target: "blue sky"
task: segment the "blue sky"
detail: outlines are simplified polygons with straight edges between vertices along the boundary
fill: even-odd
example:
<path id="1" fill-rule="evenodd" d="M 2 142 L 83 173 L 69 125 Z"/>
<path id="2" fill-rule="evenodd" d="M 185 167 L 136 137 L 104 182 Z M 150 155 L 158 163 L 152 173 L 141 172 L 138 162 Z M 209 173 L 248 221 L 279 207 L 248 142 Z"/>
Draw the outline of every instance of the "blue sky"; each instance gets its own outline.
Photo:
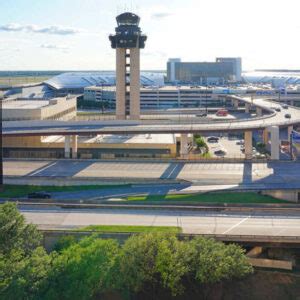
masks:
<path id="1" fill-rule="evenodd" d="M 181 57 L 183 61 L 212 61 L 218 56 L 240 56 L 243 60 L 243 69 L 250 70 L 257 68 L 283 68 L 300 69 L 300 44 L 299 40 L 300 26 L 299 10 L 300 6 L 299 0 L 178 0 L 57 0 L 0 0 L 0 70 L 105 70 L 114 69 L 115 63 L 114 51 L 110 47 L 108 35 L 114 32 L 116 15 L 129 9 L 141 16 L 141 28 L 148 36 L 146 47 L 142 52 L 142 69 L 165 69 L 168 57 Z"/>

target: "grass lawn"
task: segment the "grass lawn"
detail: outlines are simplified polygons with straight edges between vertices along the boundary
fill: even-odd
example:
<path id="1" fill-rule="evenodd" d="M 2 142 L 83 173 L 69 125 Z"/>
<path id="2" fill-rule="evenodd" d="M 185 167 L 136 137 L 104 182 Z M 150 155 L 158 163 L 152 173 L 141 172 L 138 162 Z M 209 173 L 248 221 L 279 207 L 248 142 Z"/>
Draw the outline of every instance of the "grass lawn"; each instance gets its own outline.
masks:
<path id="1" fill-rule="evenodd" d="M 155 232 L 176 233 L 181 233 L 182 229 L 178 227 L 166 226 L 137 226 L 117 225 L 92 225 L 85 227 L 76 230 L 81 231 L 93 231 L 102 232 L 107 233 L 105 232 L 111 233 L 115 232 L 120 233 L 136 233 Z"/>
<path id="2" fill-rule="evenodd" d="M 21 84 L 38 83 L 49 79 L 51 77 L 43 76 L 18 76 L 14 77 L 0 77 L 0 85 L 17 85 Z"/>
<path id="3" fill-rule="evenodd" d="M 224 192 L 220 193 L 214 193 L 192 194 L 181 194 L 159 195 L 137 196 L 131 196 L 127 197 L 127 201 L 168 201 L 185 202 L 192 203 L 190 202 L 203 203 L 287 203 L 287 201 L 276 199 L 270 196 L 261 195 L 253 192 Z"/>
<path id="4" fill-rule="evenodd" d="M 51 192 L 63 192 L 74 191 L 91 190 L 109 188 L 129 187 L 131 186 L 130 184 L 126 185 L 125 184 L 123 185 L 94 185 L 72 186 L 42 186 L 20 185 L 4 185 L 4 189 L 0 194 L 0 198 L 2 197 L 7 198 L 20 197 L 27 196 L 28 193 L 36 192 L 40 191 Z"/>

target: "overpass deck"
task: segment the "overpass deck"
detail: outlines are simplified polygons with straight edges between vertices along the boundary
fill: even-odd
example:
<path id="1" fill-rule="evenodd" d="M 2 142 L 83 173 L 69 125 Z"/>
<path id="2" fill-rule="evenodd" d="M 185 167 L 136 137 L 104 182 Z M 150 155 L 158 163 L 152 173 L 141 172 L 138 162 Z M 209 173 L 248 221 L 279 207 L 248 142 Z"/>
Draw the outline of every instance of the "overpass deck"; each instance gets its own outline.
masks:
<path id="1" fill-rule="evenodd" d="M 189 119 L 188 123 L 183 120 L 179 123 L 158 121 L 159 120 L 143 121 L 119 120 L 95 121 L 22 121 L 3 122 L 3 136 L 38 136 L 61 135 L 80 135 L 103 134 L 134 134 L 187 133 L 210 132 L 220 132 L 241 131 L 259 129 L 263 129 L 272 126 L 286 126 L 300 124 L 300 109 L 295 107 L 290 106 L 286 109 L 281 108 L 279 112 L 275 111 L 275 107 L 280 107 L 280 105 L 264 99 L 258 99 L 252 100 L 249 98 L 235 97 L 235 99 L 257 106 L 269 111 L 269 114 L 261 117 L 247 119 L 224 121 L 217 121 L 206 123 L 198 121 L 194 122 Z M 291 115 L 291 118 L 284 117 L 287 113 Z"/>

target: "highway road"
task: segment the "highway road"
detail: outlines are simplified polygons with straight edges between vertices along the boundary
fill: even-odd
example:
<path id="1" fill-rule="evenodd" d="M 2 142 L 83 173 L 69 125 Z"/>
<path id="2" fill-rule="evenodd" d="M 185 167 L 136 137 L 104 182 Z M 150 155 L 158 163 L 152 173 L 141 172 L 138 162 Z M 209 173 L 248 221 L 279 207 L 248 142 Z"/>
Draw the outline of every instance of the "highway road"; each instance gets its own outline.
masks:
<path id="1" fill-rule="evenodd" d="M 35 224 L 42 229 L 67 229 L 91 225 L 132 225 L 155 226 L 177 226 L 182 227 L 184 233 L 195 234 L 211 234 L 234 235 L 256 235 L 279 236 L 300 236 L 300 215 L 296 213 L 288 215 L 272 215 L 269 213 L 249 213 L 245 214 L 239 213 L 226 213 L 179 211 L 173 211 L 120 209 L 96 209 L 90 210 L 54 209 L 32 209 L 20 208 L 21 212 L 25 217 L 27 221 Z"/>
<path id="2" fill-rule="evenodd" d="M 264 162 L 258 163 L 242 162 L 238 163 L 190 162 L 170 161 L 172 162 L 148 161 L 123 161 L 113 160 L 109 161 L 89 160 L 39 160 L 22 159 L 18 160 L 4 160 L 4 172 L 5 180 L 22 180 L 33 184 L 36 180 L 40 180 L 47 184 L 47 181 L 55 180 L 59 181 L 64 180 L 78 181 L 83 180 L 104 182 L 103 180 L 109 181 L 110 180 L 119 182 L 134 181 L 146 182 L 150 180 L 162 183 L 168 181 L 182 181 L 191 183 L 197 185 L 227 185 L 236 184 L 240 185 L 245 184 L 268 185 L 283 185 L 287 188 L 296 186 L 300 187 L 300 162 Z"/>
<path id="3" fill-rule="evenodd" d="M 77 134 L 80 135 L 103 134 L 120 134 L 175 133 L 185 133 L 241 131 L 258 129 L 262 129 L 273 125 L 284 126 L 300 124 L 300 109 L 289 105 L 288 109 L 281 109 L 280 113 L 274 110 L 275 107 L 280 107 L 280 105 L 264 99 L 254 99 L 253 101 L 249 98 L 234 97 L 242 102 L 252 103 L 255 106 L 263 107 L 271 113 L 262 117 L 239 120 L 202 122 L 198 120 L 183 120 L 182 122 L 158 121 L 160 120 L 146 121 L 114 120 L 100 121 L 15 121 L 3 122 L 3 136 L 22 136 L 26 135 L 30 136 L 69 135 Z M 290 119 L 284 118 L 287 113 L 292 114 Z"/>

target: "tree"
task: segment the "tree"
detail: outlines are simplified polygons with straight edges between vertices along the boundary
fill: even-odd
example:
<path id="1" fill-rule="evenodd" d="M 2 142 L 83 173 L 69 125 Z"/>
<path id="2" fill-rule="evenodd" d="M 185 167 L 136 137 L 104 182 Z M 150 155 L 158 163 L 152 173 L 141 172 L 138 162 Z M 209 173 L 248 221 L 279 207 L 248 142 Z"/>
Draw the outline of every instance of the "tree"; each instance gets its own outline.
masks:
<path id="1" fill-rule="evenodd" d="M 23 299 L 38 299 L 37 295 L 39 294 L 41 287 L 47 279 L 51 267 L 51 263 L 55 254 L 49 255 L 46 253 L 45 249 L 41 247 L 38 247 L 32 251 L 31 255 L 26 257 L 16 255 L 16 253 L 7 258 L 0 261 L 4 264 L 0 264 L 0 276 L 4 279 L 2 287 L 0 284 L 0 299 Z"/>
<path id="2" fill-rule="evenodd" d="M 118 263 L 120 288 L 126 295 L 138 293 L 145 289 L 150 288 L 150 292 L 155 295 L 158 289 L 162 288 L 166 288 L 174 295 L 179 294 L 183 292 L 183 286 L 181 282 L 182 277 L 189 271 L 188 258 L 188 252 L 187 244 L 178 240 L 175 235 L 166 235 L 159 233 L 148 233 L 150 234 L 136 235 L 131 237 L 124 243 Z"/>
<path id="3" fill-rule="evenodd" d="M 39 247 L 41 240 L 41 236 L 34 225 L 25 223 L 25 218 L 19 212 L 14 203 L 6 203 L 0 206 L 0 299 L 34 299 L 38 287 L 47 275 L 50 265 L 50 258 L 42 247 Z"/>
<path id="4" fill-rule="evenodd" d="M 225 245 L 224 243 L 218 242 L 213 239 L 209 239 L 201 237 L 198 237 L 189 242 L 190 246 L 190 264 L 191 270 L 190 277 L 201 285 L 206 287 L 206 295 L 210 292 L 209 287 L 214 287 L 215 284 L 220 283 L 227 280 L 231 280 L 237 278 L 241 278 L 253 272 L 253 269 L 244 253 L 244 250 L 239 246 L 235 244 Z"/>
<path id="5" fill-rule="evenodd" d="M 15 204 L 7 202 L 0 206 L 0 254 L 5 255 L 9 255 L 12 250 L 16 251 L 16 249 L 21 249 L 24 253 L 24 255 L 29 255 L 36 247 L 40 245 L 42 236 L 38 231 L 35 225 L 30 224 L 26 224 L 24 216 L 20 214 Z"/>
<path id="6" fill-rule="evenodd" d="M 113 240 L 104 240 L 92 236 L 83 239 L 78 243 L 73 243 L 67 248 L 62 250 L 60 254 L 54 259 L 52 268 L 48 275 L 47 281 L 40 292 L 44 299 L 66 299 L 79 300 L 90 299 L 98 293 L 111 289 L 113 279 L 111 276 L 111 271 L 115 263 L 115 260 L 118 254 L 119 248 L 117 241 Z"/>

